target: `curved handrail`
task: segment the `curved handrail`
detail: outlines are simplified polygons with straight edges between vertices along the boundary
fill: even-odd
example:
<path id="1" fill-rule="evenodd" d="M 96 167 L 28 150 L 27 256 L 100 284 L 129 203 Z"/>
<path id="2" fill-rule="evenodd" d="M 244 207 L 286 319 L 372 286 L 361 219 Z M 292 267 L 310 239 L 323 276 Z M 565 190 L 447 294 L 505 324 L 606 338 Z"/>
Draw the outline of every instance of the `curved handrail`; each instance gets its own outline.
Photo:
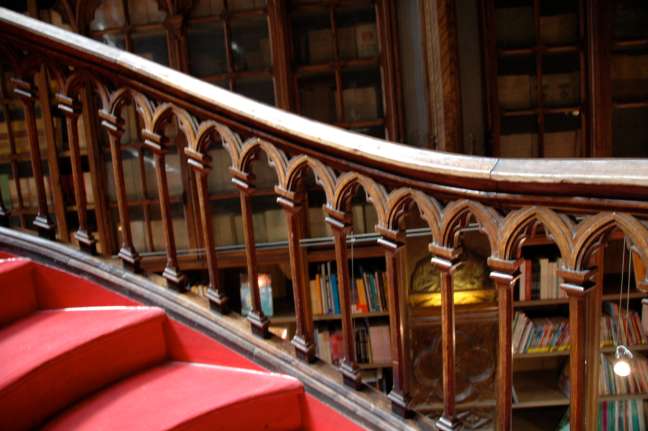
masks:
<path id="1" fill-rule="evenodd" d="M 188 104 L 212 112 L 217 109 L 224 116 L 244 124 L 254 123 L 255 128 L 264 130 L 274 137 L 280 136 L 320 152 L 354 161 L 403 177 L 460 187 L 482 192 L 528 193 L 546 195 L 561 195 L 602 196 L 616 198 L 628 196 L 639 197 L 648 195 L 648 159 L 604 159 L 504 159 L 461 155 L 416 148 L 358 134 L 302 117 L 252 100 L 135 55 L 0 7 L 0 31 L 11 35 L 18 43 L 28 41 L 47 48 L 47 53 L 82 62 L 86 66 L 95 67 L 97 71 L 125 77 L 178 98 L 178 104 Z"/>

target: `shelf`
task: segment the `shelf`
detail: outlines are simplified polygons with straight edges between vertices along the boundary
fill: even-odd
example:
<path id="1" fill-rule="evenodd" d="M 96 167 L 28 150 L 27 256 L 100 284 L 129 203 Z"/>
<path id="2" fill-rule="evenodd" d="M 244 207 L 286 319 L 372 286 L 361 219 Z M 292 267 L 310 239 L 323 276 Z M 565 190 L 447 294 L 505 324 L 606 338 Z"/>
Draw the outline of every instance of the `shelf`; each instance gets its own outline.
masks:
<path id="1" fill-rule="evenodd" d="M 515 56 L 532 55 L 537 53 L 552 54 L 575 53 L 579 52 L 579 45 L 564 45 L 562 46 L 539 46 L 523 48 L 504 48 L 498 50 L 499 55 L 504 57 L 509 56 Z"/>
<path id="2" fill-rule="evenodd" d="M 641 100 L 639 101 L 617 101 L 613 102 L 613 108 L 616 109 L 638 109 L 647 108 L 648 106 L 648 100 Z"/>
<path id="3" fill-rule="evenodd" d="M 619 400 L 642 399 L 648 399 L 648 393 L 643 393 L 639 394 L 629 394 L 607 395 L 600 395 L 598 399 L 600 400 L 598 401 L 614 401 Z"/>
<path id="4" fill-rule="evenodd" d="M 638 39 L 631 39 L 615 41 L 613 44 L 613 49 L 618 50 L 618 49 L 633 48 L 643 48 L 648 47 L 648 39 L 644 38 Z"/>
<path id="5" fill-rule="evenodd" d="M 542 299 L 523 301 L 514 301 L 514 308 L 530 308 L 547 306 L 564 305 L 568 304 L 568 298 L 555 298 L 553 299 Z M 638 291 L 630 293 L 629 298 L 632 299 L 640 299 L 648 296 L 648 292 L 643 292 Z M 618 301 L 618 294 L 606 294 L 602 296 L 602 301 Z"/>
<path id="6" fill-rule="evenodd" d="M 337 69 L 348 68 L 359 68 L 377 66 L 379 57 L 370 57 L 372 58 L 367 58 L 347 60 L 341 60 L 337 61 L 333 60 L 327 63 L 302 65 L 296 68 L 296 76 L 300 78 L 306 76 L 324 73 L 333 71 Z"/>
<path id="7" fill-rule="evenodd" d="M 387 363 L 359 363 L 357 364 L 360 369 L 370 369 L 387 368 L 391 368 L 393 364 Z"/>
<path id="8" fill-rule="evenodd" d="M 386 310 L 381 312 L 355 313 L 351 315 L 353 319 L 369 318 L 382 317 L 387 317 L 390 315 Z M 272 324 L 291 323 L 295 321 L 295 315 L 278 315 L 276 316 L 270 317 Z M 332 314 L 328 315 L 317 315 L 313 316 L 313 321 L 335 321 L 341 319 L 341 315 L 337 314 Z"/>
<path id="9" fill-rule="evenodd" d="M 561 391 L 558 386 L 558 375 L 554 370 L 548 371 L 537 371 L 528 371 L 514 374 L 514 388 L 517 394 L 519 402 L 513 404 L 513 409 L 522 409 L 561 406 L 565 406 L 569 405 L 569 399 Z"/>
<path id="10" fill-rule="evenodd" d="M 502 115 L 504 117 L 516 117 L 523 116 L 536 115 L 540 113 L 549 114 L 566 114 L 574 116 L 579 116 L 581 112 L 581 106 L 567 106 L 565 107 L 539 107 L 527 109 L 513 110 L 503 110 Z M 552 243 L 553 242 L 547 239 L 547 244 Z"/>
<path id="11" fill-rule="evenodd" d="M 513 355 L 513 359 L 528 359 L 535 358 L 552 357 L 569 356 L 571 350 L 568 349 L 564 350 L 555 351 L 547 352 L 525 353 L 517 353 Z"/>

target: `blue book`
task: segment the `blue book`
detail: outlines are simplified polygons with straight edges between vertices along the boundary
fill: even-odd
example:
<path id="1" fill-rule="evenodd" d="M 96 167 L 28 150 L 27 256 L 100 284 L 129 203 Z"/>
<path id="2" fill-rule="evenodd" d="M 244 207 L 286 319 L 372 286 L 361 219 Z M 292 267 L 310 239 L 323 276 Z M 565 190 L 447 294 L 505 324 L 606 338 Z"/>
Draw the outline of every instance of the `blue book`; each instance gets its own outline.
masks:
<path id="1" fill-rule="evenodd" d="M 333 300 L 334 309 L 334 313 L 336 314 L 340 314 L 341 312 L 339 292 L 337 279 L 337 275 L 335 274 L 331 274 L 330 277 L 330 282 Z"/>

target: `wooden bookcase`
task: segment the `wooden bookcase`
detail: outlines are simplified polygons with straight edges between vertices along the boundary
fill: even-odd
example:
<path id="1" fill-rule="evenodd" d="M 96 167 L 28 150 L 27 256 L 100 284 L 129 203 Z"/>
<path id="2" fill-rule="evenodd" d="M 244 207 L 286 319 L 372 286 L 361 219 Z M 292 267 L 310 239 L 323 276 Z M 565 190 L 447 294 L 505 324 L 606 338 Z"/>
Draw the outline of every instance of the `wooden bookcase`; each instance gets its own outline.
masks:
<path id="1" fill-rule="evenodd" d="M 483 2 L 482 9 L 485 32 L 483 39 L 486 77 L 487 113 L 490 129 L 491 150 L 493 155 L 504 157 L 575 157 L 587 155 L 585 142 L 586 122 L 585 110 L 586 72 L 583 47 L 584 33 L 584 22 L 581 1 L 555 2 L 535 0 L 500 0 Z"/>

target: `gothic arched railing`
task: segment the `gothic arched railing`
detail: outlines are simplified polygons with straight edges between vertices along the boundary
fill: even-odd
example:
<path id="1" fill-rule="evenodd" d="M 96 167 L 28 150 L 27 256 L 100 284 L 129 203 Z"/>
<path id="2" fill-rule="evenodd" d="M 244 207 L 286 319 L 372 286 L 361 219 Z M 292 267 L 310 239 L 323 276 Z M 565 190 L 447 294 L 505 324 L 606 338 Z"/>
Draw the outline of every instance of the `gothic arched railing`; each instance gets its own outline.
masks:
<path id="1" fill-rule="evenodd" d="M 177 253 L 165 159 L 172 148 L 164 126 L 175 124 L 185 143 L 179 159 L 193 171 L 182 199 L 196 199 L 198 242 L 203 248 L 210 281 L 208 297 L 214 309 L 226 313 L 229 301 L 220 280 L 215 244 L 220 232 L 212 229 L 207 178 L 214 167 L 208 151 L 221 144 L 229 159 L 229 174 L 239 193 L 248 277 L 252 294 L 252 309 L 248 317 L 256 335 L 268 336 L 268 318 L 263 314 L 257 282 L 256 247 L 251 206 L 255 182 L 253 161 L 264 156 L 276 175 L 275 193 L 286 218 L 297 329 L 293 342 L 298 357 L 308 362 L 314 359 L 313 319 L 305 258 L 300 242 L 303 236 L 303 179 L 311 173 L 325 194 L 324 219 L 333 233 L 341 300 L 343 355 L 340 367 L 345 383 L 358 388 L 361 378 L 355 359 L 347 246 L 347 236 L 351 227 L 351 199 L 361 189 L 376 211 L 375 233 L 385 252 L 394 387 L 389 396 L 394 410 L 404 416 L 410 412 L 410 341 L 399 259 L 404 247 L 405 214 L 414 208 L 430 230 L 432 262 L 441 273 L 443 413 L 437 424 L 442 429 L 456 429 L 453 274 L 462 261 L 461 236 L 466 229 L 479 229 L 488 239 L 491 255 L 488 262 L 498 295 L 499 332 L 497 370 L 497 429 L 511 429 L 512 383 L 511 323 L 513 316 L 513 291 L 519 276 L 518 249 L 540 224 L 562 255 L 562 288 L 568 296 L 571 333 L 570 373 L 571 383 L 571 430 L 584 430 L 588 419 L 588 331 L 586 318 L 594 304 L 587 298 L 598 274 L 590 259 L 612 230 L 622 230 L 645 267 L 648 263 L 648 160 L 512 160 L 466 156 L 423 150 L 355 134 L 266 106 L 147 60 L 0 8 L 0 53 L 13 74 L 13 92 L 22 104 L 33 173 L 36 180 L 37 214 L 33 222 L 40 234 L 53 239 L 57 232 L 48 207 L 43 170 L 46 159 L 40 151 L 35 107 L 54 99 L 65 116 L 79 226 L 74 236 L 83 250 L 94 252 L 97 241 L 88 230 L 87 200 L 79 150 L 80 135 L 106 147 L 112 158 L 112 174 L 121 230 L 120 258 L 133 271 L 141 268 L 141 255 L 133 243 L 120 145 L 125 128 L 123 112 L 126 104 L 135 106 L 142 147 L 153 155 L 166 259 L 163 275 L 171 288 L 184 289 L 186 281 Z M 0 197 L 0 220 L 7 225 L 10 214 Z M 92 116 L 98 114 L 103 130 L 92 130 Z M 638 282 L 638 288 L 648 292 L 648 278 Z M 104 232 L 99 239 L 108 245 L 110 237 Z M 84 130 L 79 129 L 79 116 L 85 119 Z M 91 187 L 107 186 L 105 178 Z"/>

